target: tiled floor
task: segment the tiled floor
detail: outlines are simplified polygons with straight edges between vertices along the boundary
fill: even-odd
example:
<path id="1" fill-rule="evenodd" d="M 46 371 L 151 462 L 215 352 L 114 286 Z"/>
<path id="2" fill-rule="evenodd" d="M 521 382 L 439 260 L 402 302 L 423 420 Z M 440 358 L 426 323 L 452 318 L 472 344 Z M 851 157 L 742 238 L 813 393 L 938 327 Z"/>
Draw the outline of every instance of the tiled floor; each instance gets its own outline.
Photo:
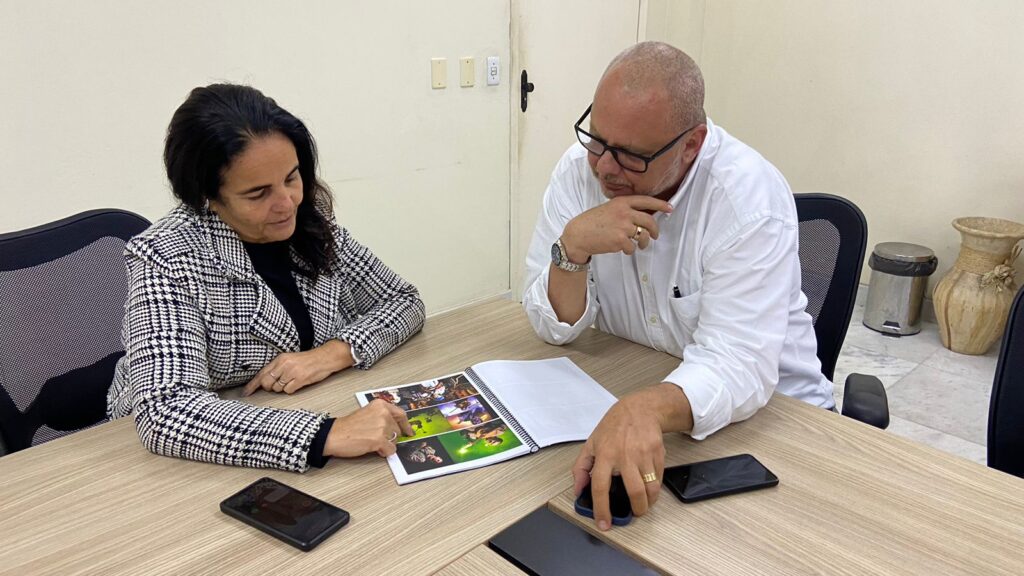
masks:
<path id="1" fill-rule="evenodd" d="M 998 354 L 998 343 L 984 356 L 971 356 L 954 353 L 941 346 L 937 324 L 925 322 L 919 334 L 897 338 L 880 334 L 862 325 L 864 299 L 859 298 L 835 372 L 835 390 L 837 402 L 842 402 L 843 385 L 847 374 L 855 372 L 877 375 L 882 381 L 888 393 L 891 421 L 888 431 L 983 464 L 986 460 L 986 440 L 989 400 Z"/>

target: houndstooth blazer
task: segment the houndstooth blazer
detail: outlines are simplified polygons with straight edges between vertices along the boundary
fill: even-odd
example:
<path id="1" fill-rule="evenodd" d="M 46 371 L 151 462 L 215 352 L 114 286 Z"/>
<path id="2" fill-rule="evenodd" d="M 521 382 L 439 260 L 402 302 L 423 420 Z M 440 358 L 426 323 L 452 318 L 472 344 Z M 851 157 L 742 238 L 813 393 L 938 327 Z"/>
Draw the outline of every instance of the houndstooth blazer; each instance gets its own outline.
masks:
<path id="1" fill-rule="evenodd" d="M 119 361 L 108 397 L 108 415 L 114 418 L 133 414 L 142 444 L 157 454 L 222 464 L 303 471 L 308 468 L 307 455 L 314 436 L 328 415 L 255 406 L 243 402 L 220 399 L 215 391 L 245 384 L 278 353 L 299 351 L 299 332 L 281 303 L 255 270 L 237 234 L 209 209 L 199 213 L 183 204 L 126 244 L 125 255 L 130 285 L 122 331 L 126 355 Z M 424 321 L 424 306 L 416 289 L 392 271 L 330 219 L 337 257 L 315 282 L 296 273 L 297 286 L 310 312 L 317 347 L 333 337 L 348 343 L 360 360 L 356 367 L 365 369 L 420 330 Z"/>

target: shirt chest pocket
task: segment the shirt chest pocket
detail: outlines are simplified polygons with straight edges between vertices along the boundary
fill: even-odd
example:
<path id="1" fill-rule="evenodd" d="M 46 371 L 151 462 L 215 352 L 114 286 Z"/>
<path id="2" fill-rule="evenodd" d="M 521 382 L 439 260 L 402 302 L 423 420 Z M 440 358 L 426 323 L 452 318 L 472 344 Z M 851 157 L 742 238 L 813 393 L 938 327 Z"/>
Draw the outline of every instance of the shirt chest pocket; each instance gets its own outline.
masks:
<path id="1" fill-rule="evenodd" d="M 678 338 L 684 346 L 693 342 L 693 334 L 697 328 L 701 307 L 701 292 L 697 291 L 691 294 L 677 298 L 673 297 L 669 299 L 669 306 L 671 311 L 674 329 Z"/>

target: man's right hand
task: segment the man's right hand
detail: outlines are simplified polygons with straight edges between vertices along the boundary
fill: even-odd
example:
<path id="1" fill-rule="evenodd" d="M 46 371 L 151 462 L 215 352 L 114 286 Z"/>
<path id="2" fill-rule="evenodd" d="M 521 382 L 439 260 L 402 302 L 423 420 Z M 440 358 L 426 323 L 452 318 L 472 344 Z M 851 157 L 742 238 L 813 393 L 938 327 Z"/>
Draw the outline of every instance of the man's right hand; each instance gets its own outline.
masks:
<path id="1" fill-rule="evenodd" d="M 561 237 L 570 261 L 577 263 L 585 263 L 592 255 L 619 252 L 632 255 L 637 248 L 644 249 L 649 245 L 651 240 L 658 238 L 658 226 L 651 212 L 672 212 L 672 206 L 668 202 L 649 196 L 634 195 L 615 198 L 604 204 L 586 211 L 572 219 L 566 226 Z M 638 227 L 642 229 L 640 235 L 636 235 Z"/>

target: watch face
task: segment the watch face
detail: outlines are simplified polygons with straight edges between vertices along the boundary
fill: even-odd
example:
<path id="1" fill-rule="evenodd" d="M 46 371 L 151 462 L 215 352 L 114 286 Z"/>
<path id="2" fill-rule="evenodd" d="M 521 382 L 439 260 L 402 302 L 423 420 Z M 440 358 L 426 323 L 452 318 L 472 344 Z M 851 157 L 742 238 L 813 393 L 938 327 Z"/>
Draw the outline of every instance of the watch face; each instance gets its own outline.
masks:
<path id="1" fill-rule="evenodd" d="M 552 244 L 551 251 L 551 255 L 552 263 L 553 261 L 557 267 L 561 262 L 561 252 L 557 242 Z"/>

